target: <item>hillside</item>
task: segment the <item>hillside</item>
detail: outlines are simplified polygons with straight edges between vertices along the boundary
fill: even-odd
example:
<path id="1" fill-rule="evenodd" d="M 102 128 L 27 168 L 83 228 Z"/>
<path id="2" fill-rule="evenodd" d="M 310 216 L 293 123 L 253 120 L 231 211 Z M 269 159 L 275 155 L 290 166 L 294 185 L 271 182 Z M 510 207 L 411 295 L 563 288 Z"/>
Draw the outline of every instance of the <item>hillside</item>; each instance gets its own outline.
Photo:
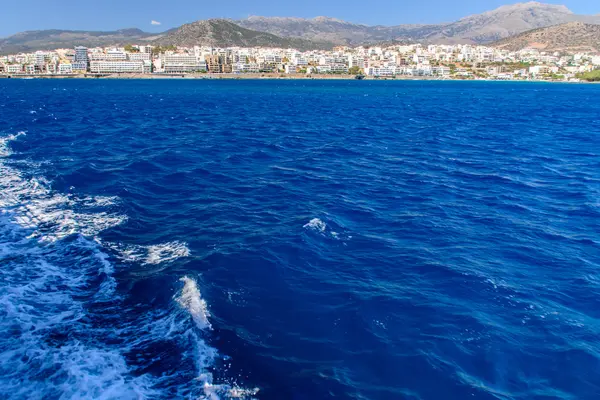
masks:
<path id="1" fill-rule="evenodd" d="M 220 47 L 264 47 L 295 48 L 300 50 L 315 49 L 331 49 L 333 44 L 325 42 L 312 42 L 308 40 L 299 38 L 283 38 L 270 33 L 255 31 L 241 27 L 227 20 L 221 19 L 211 19 L 209 20 L 199 21 L 181 26 L 180 28 L 170 31 L 151 43 L 159 45 L 193 46 L 198 45 Z"/>
<path id="2" fill-rule="evenodd" d="M 589 17 L 578 16 L 574 14 L 565 6 L 546 4 L 535 2 L 503 6 L 497 9 L 480 14 L 469 16 L 447 25 L 443 26 L 441 30 L 430 37 L 430 39 L 446 40 L 450 42 L 471 41 L 475 43 L 486 43 L 512 36 L 519 33 L 533 29 L 564 23 Z M 597 22 L 600 23 L 600 17 Z"/>
<path id="3" fill-rule="evenodd" d="M 499 48 L 515 51 L 530 47 L 546 51 L 575 52 L 600 52 L 600 25 L 587 24 L 579 22 L 572 22 L 564 24 L 532 30 L 494 43 L 492 45 Z"/>
<path id="4" fill-rule="evenodd" d="M 218 47 L 235 46 L 255 46 L 305 49 L 328 49 L 335 45 L 367 45 L 377 43 L 402 43 L 413 42 L 443 44 L 486 44 L 536 29 L 573 22 L 588 24 L 600 24 L 600 15 L 577 15 L 564 6 L 531 2 L 504 6 L 481 14 L 471 15 L 454 22 L 439 24 L 385 26 L 371 26 L 352 23 L 333 18 L 319 17 L 308 19 L 285 17 L 264 17 L 256 16 L 237 21 L 214 19 L 194 22 L 159 34 L 146 33 L 138 29 L 128 29 L 105 32 L 51 30 L 23 32 L 0 40 L 0 54 L 71 47 L 78 45 L 91 47 L 138 43 L 149 43 L 186 46 L 205 45 Z"/>
<path id="5" fill-rule="evenodd" d="M 37 31 L 28 31 L 16 34 L 7 38 L 0 39 L 0 54 L 16 53 L 23 52 L 30 52 L 38 50 L 51 50 L 59 48 L 71 48 L 78 45 L 82 45 L 90 47 L 124 44 L 135 42 L 141 42 L 152 38 L 155 34 L 147 33 L 137 29 L 122 29 L 124 30 L 102 32 L 92 31 L 47 30 Z"/>
<path id="6" fill-rule="evenodd" d="M 251 17 L 236 22 L 244 27 L 288 37 L 299 37 L 315 41 L 324 40 L 340 44 L 357 45 L 388 41 L 411 41 L 427 43 L 461 43 L 480 44 L 487 43 L 533 29 L 575 21 L 600 24 L 600 16 L 576 15 L 564 6 L 553 5 L 533 2 L 505 6 L 480 14 L 472 15 L 450 23 L 421 25 L 371 26 L 350 23 L 336 19 L 323 17 L 308 19 L 281 17 Z"/>
<path id="7" fill-rule="evenodd" d="M 339 44 L 361 44 L 367 42 L 372 42 L 389 40 L 389 35 L 385 30 L 378 34 L 374 28 L 366 25 L 356 24 L 332 18 L 324 17 L 318 17 L 311 19 L 306 19 L 290 17 L 270 17 L 252 16 L 247 19 L 236 21 L 233 21 L 241 26 L 254 30 L 268 32 L 283 37 L 298 37 L 317 42 L 322 41 L 331 42 Z"/>

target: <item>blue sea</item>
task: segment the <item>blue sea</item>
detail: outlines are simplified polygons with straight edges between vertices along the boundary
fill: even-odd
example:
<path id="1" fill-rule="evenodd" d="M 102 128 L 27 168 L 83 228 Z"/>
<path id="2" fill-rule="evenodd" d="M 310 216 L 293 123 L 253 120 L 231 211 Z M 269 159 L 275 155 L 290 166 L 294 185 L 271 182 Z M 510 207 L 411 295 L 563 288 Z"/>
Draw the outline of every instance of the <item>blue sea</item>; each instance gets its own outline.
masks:
<path id="1" fill-rule="evenodd" d="M 1 80 L 0 93 L 0 399 L 412 399 L 600 399 L 600 86 L 539 83 L 259 80 Z"/>

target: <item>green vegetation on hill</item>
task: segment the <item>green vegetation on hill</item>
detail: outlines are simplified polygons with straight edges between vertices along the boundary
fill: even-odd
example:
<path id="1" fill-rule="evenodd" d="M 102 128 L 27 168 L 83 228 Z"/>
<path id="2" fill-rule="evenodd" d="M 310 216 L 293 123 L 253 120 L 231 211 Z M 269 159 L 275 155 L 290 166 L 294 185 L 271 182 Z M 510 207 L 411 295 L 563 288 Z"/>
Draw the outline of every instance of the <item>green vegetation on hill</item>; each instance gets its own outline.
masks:
<path id="1" fill-rule="evenodd" d="M 138 53 L 139 51 L 139 49 L 130 44 L 124 46 L 125 51 L 132 53 Z"/>
<path id="2" fill-rule="evenodd" d="M 600 68 L 599 70 L 596 70 L 586 73 L 579 74 L 576 76 L 580 79 L 585 80 L 589 82 L 600 82 Z"/>
<path id="3" fill-rule="evenodd" d="M 177 46 L 173 45 L 166 45 L 162 46 L 158 45 L 159 46 L 154 46 L 152 49 L 152 54 L 155 55 L 161 54 L 167 51 L 175 51 L 177 50 Z"/>
<path id="4" fill-rule="evenodd" d="M 535 47 L 546 52 L 561 52 L 565 53 L 588 52 L 594 53 L 600 50 L 600 25 L 594 24 L 588 24 L 580 22 L 570 22 L 564 24 L 540 28 L 524 32 L 518 35 L 509 37 L 491 44 L 492 46 L 503 49 L 513 51 L 517 51 L 529 47 Z"/>
<path id="5" fill-rule="evenodd" d="M 250 30 L 237 25 L 228 20 L 220 19 L 208 19 L 210 20 L 199 21 L 187 24 L 169 32 L 152 42 L 153 45 L 171 45 L 185 47 L 192 47 L 196 45 L 216 47 L 262 47 L 295 48 L 299 50 L 326 49 L 331 49 L 334 44 L 322 42 L 312 42 L 308 40 L 296 38 L 284 38 L 268 33 Z"/>

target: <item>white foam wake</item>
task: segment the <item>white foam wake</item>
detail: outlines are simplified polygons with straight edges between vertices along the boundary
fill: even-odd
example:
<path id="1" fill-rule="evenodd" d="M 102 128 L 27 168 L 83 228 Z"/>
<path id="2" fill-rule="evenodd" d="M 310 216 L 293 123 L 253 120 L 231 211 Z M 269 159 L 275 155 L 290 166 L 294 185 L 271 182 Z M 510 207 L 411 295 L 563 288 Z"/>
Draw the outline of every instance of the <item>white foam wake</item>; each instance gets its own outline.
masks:
<path id="1" fill-rule="evenodd" d="M 170 262 L 180 258 L 187 257 L 191 254 L 187 243 L 176 241 L 154 245 L 145 246 L 131 245 L 127 245 L 111 243 L 105 243 L 105 245 L 115 251 L 118 258 L 126 262 L 136 262 L 145 265 L 156 265 Z"/>
<path id="2" fill-rule="evenodd" d="M 19 171 L 0 163 L 0 208 L 11 212 L 14 217 L 14 222 L 23 227 L 32 230 L 31 236 L 46 242 L 54 242 L 78 233 L 88 237 L 94 237 L 103 231 L 121 224 L 127 220 L 126 216 L 106 211 L 99 211 L 85 210 L 92 208 L 98 208 L 97 204 L 86 203 L 75 196 L 58 194 L 49 189 L 45 181 L 35 178 L 27 178 Z M 76 206 L 87 212 L 76 212 L 72 209 Z"/>
<path id="3" fill-rule="evenodd" d="M 179 280 L 184 283 L 181 290 L 175 298 L 176 302 L 180 305 L 181 309 L 186 311 L 193 321 L 194 325 L 186 334 L 191 340 L 195 353 L 196 366 L 198 375 L 196 379 L 201 385 L 201 391 L 200 398 L 211 400 L 228 399 L 252 399 L 258 392 L 259 388 L 248 389 L 229 384 L 217 384 L 213 382 L 213 377 L 209 370 L 218 354 L 217 350 L 206 343 L 203 337 L 204 332 L 212 328 L 209 320 L 210 314 L 205 301 L 202 297 L 196 281 L 190 277 L 186 276 Z"/>
<path id="4" fill-rule="evenodd" d="M 25 136 L 27 134 L 24 132 L 18 132 L 17 134 L 4 137 L 0 137 L 0 157 L 6 157 L 10 155 L 11 151 L 9 147 L 9 142 L 16 140 L 17 138 L 21 136 Z"/>
<path id="5" fill-rule="evenodd" d="M 76 339 L 69 339 L 70 334 L 76 337 L 89 335 L 92 329 L 82 322 L 86 317 L 86 307 L 83 298 L 93 299 L 113 289 L 113 285 L 92 286 L 91 282 L 96 280 L 99 273 L 112 271 L 110 265 L 96 243 L 82 237 L 68 243 L 42 243 L 27 236 L 27 231 L 12 222 L 9 214 L 4 213 L 0 218 L 0 312 L 0 331 L 4 333 L 0 338 L 0 399 L 45 398 L 80 399 L 86 398 L 105 399 L 135 399 L 152 397 L 155 393 L 147 376 L 135 377 L 131 375 L 121 350 L 109 347 L 100 347 L 90 343 L 85 344 Z"/>
<path id="6" fill-rule="evenodd" d="M 311 220 L 306 224 L 303 227 L 307 229 L 311 229 L 320 232 L 324 232 L 327 228 L 327 224 L 318 218 L 315 218 Z"/>
<path id="7" fill-rule="evenodd" d="M 206 302 L 202 298 L 199 290 L 195 281 L 188 277 L 184 277 L 179 280 L 185 283 L 179 295 L 176 300 L 179 305 L 188 311 L 199 330 L 203 330 L 211 327 L 209 320 L 210 315 L 208 311 Z"/>
<path id="8" fill-rule="evenodd" d="M 111 274 L 114 268 L 97 235 L 104 230 L 122 224 L 127 218 L 109 210 L 119 199 L 115 197 L 79 197 L 55 193 L 43 179 L 29 178 L 2 160 L 11 155 L 8 143 L 24 134 L 0 138 L 0 331 L 6 334 L 0 335 L 0 398 L 13 399 L 31 398 L 84 399 L 150 399 L 163 397 L 162 388 L 176 386 L 177 398 L 222 399 L 251 399 L 258 389 L 243 389 L 234 384 L 216 384 L 210 371 L 214 366 L 218 351 L 206 343 L 204 336 L 211 328 L 208 309 L 195 280 L 189 277 L 182 278 L 183 288 L 173 299 L 173 308 L 144 314 L 126 322 L 120 321 L 119 329 L 90 323 L 89 307 L 99 307 L 106 311 L 114 308 L 117 317 L 128 312 L 115 294 L 116 282 Z M 124 354 L 168 341 L 187 350 L 180 356 L 187 362 L 188 352 L 193 360 L 196 379 L 183 384 L 181 379 L 187 373 L 177 371 L 170 375 L 156 376 L 134 373 Z M 183 242 L 170 242 L 161 245 L 143 246 L 122 246 L 117 249 L 123 260 L 154 265 L 189 256 L 189 248 Z M 108 343 L 101 342 L 104 337 L 111 338 Z"/>
<path id="9" fill-rule="evenodd" d="M 4 333 L 0 338 L 0 398 L 7 399 L 40 398 L 81 399 L 85 398 L 106 399 L 135 399 L 151 397 L 155 394 L 147 376 L 132 377 L 120 349 L 83 343 L 74 337 L 89 335 L 92 329 L 83 322 L 87 316 L 86 301 L 104 301 L 114 296 L 115 282 L 111 275 L 113 268 L 108 256 L 92 237 L 99 232 L 122 223 L 124 217 L 104 211 L 75 213 L 72 208 L 76 205 L 85 209 L 87 205 L 75 197 L 58 194 L 49 189 L 43 179 L 27 178 L 21 171 L 7 166 L 3 159 L 12 155 L 8 143 L 24 135 L 21 133 L 0 139 L 0 332 Z M 90 207 L 97 207 L 107 201 L 91 201 Z M 66 242 L 62 239 L 77 233 Z"/>

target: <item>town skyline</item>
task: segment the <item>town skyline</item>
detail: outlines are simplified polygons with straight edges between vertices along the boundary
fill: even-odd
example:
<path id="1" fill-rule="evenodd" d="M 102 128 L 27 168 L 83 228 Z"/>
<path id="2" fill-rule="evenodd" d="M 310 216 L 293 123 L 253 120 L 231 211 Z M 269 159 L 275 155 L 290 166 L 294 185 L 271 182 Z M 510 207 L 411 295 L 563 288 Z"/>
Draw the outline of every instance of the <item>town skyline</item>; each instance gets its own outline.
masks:
<path id="1" fill-rule="evenodd" d="M 205 46 L 182 47 L 168 46 L 129 45 L 124 47 L 99 47 L 91 49 L 81 46 L 71 49 L 13 55 L 0 57 L 0 76 L 75 77 L 133 77 L 144 78 L 173 76 L 195 78 L 211 76 L 242 77 L 301 78 L 360 77 L 394 79 L 416 79 L 505 80 L 533 80 L 577 82 L 581 79 L 596 78 L 594 70 L 600 68 L 600 56 L 587 53 L 579 53 L 565 56 L 558 52 L 550 53 L 531 48 L 513 51 L 483 46 L 459 45 L 431 45 L 412 44 L 406 45 L 360 47 L 354 48 L 343 46 L 329 50 L 299 51 L 295 49 L 248 47 L 216 48 Z"/>

